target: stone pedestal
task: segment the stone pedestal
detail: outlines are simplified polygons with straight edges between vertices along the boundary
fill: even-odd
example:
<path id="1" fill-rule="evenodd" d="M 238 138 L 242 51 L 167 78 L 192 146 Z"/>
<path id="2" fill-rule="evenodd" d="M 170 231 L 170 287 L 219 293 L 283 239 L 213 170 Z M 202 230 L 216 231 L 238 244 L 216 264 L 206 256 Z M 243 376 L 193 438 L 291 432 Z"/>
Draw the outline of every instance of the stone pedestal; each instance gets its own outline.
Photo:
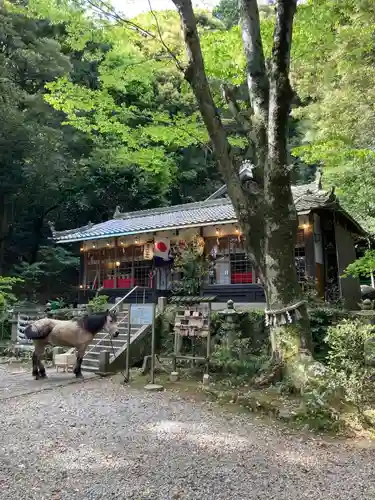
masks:
<path id="1" fill-rule="evenodd" d="M 110 360 L 110 352 L 108 351 L 101 351 L 99 354 L 99 370 L 98 374 L 102 376 L 105 376 L 110 374 L 109 370 Z"/>
<path id="2" fill-rule="evenodd" d="M 160 392 L 164 390 L 164 387 L 162 385 L 156 384 L 148 384 L 143 388 L 147 391 L 154 392 Z"/>
<path id="3" fill-rule="evenodd" d="M 158 313 L 161 314 L 165 311 L 167 304 L 167 297 L 159 297 L 158 300 L 157 305 Z"/>
<path id="4" fill-rule="evenodd" d="M 16 341 L 17 343 L 17 334 L 18 318 L 16 313 L 13 313 L 12 316 L 11 320 L 10 318 L 11 328 L 11 341 L 15 343 Z"/>
<path id="5" fill-rule="evenodd" d="M 171 372 L 170 376 L 170 380 L 171 382 L 175 382 L 178 381 L 179 375 L 179 373 L 175 371 L 173 372 Z"/>

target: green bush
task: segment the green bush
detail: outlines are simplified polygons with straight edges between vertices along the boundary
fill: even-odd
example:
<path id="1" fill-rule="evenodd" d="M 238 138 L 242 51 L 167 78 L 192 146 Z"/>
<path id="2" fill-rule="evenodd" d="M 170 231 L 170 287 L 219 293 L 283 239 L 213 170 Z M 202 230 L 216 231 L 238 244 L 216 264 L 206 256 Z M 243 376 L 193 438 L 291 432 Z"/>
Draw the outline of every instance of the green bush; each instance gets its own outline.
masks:
<path id="1" fill-rule="evenodd" d="M 0 322 L 0 340 L 2 341 L 11 339 L 11 325 L 10 321 L 6 320 Z"/>
<path id="2" fill-rule="evenodd" d="M 326 340 L 328 329 L 349 316 L 349 313 L 337 308 L 329 307 L 318 307 L 309 310 L 310 323 L 313 343 L 314 358 L 322 362 L 326 362 L 329 350 L 329 346 Z"/>
<path id="3" fill-rule="evenodd" d="M 226 344 L 216 345 L 212 353 L 210 363 L 210 369 L 215 372 L 237 375 L 244 375 L 248 378 L 255 376 L 264 366 L 267 362 L 269 358 L 268 353 L 258 354 L 254 354 L 252 350 L 253 348 L 251 339 L 236 339 L 229 348 Z"/>
<path id="4" fill-rule="evenodd" d="M 169 355 L 173 353 L 174 345 L 174 338 L 173 331 L 176 313 L 176 306 L 172 305 L 168 305 L 164 311 L 163 314 L 159 315 L 156 321 L 155 329 L 156 343 L 156 349 L 159 353 L 163 353 L 165 355 Z"/>
<path id="5" fill-rule="evenodd" d="M 109 297 L 105 295 L 98 295 L 88 302 L 88 310 L 92 313 L 98 312 L 102 312 L 106 311 L 109 307 Z"/>
<path id="6" fill-rule="evenodd" d="M 325 340 L 329 346 L 328 361 L 329 367 L 335 370 L 339 370 L 349 374 L 366 368 L 365 349 L 365 345 L 367 340 L 375 336 L 375 327 L 372 325 L 367 325 L 358 320 L 344 320 L 335 326 L 331 326 L 328 330 L 327 335 Z"/>
<path id="7" fill-rule="evenodd" d="M 327 329 L 327 334 L 324 340 L 328 347 L 328 353 L 326 357 L 326 365 L 322 366 L 321 373 L 311 379 L 303 394 L 304 406 L 304 414 L 300 417 L 308 421 L 310 427 L 329 430 L 336 430 L 343 424 L 339 417 L 343 410 L 350 408 L 355 409 L 359 417 L 363 416 L 365 410 L 375 402 L 373 386 L 373 377 L 374 369 L 366 364 L 366 342 L 375 336 L 375 326 L 364 324 L 357 320 L 344 320 L 339 323 Z"/>

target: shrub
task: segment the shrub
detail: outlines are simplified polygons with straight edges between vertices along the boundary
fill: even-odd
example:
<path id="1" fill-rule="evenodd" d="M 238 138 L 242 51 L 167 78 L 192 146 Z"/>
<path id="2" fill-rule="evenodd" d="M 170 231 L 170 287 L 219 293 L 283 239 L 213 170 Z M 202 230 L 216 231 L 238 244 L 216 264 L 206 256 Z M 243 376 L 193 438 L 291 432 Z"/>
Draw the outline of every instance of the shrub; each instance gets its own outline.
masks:
<path id="1" fill-rule="evenodd" d="M 173 331 L 176 313 L 176 306 L 172 305 L 168 305 L 165 309 L 163 313 L 157 319 L 155 327 L 156 344 L 156 350 L 166 355 L 169 355 L 173 353 L 174 343 L 174 336 L 172 335 Z"/>
<path id="2" fill-rule="evenodd" d="M 253 346 L 252 345 L 251 339 L 236 339 L 230 347 L 225 344 L 215 346 L 211 356 L 210 365 L 212 371 L 236 375 L 245 375 L 249 378 L 255 376 L 264 366 L 266 364 L 269 357 L 266 353 L 255 355 L 252 351 Z"/>
<path id="3" fill-rule="evenodd" d="M 88 302 L 88 310 L 92 313 L 98 312 L 102 312 L 108 309 L 109 303 L 108 304 L 109 297 L 105 295 L 98 295 Z"/>
<path id="4" fill-rule="evenodd" d="M 327 365 L 322 367 L 321 373 L 311 379 L 303 394 L 304 404 L 304 414 L 302 418 L 308 420 L 310 426 L 321 429 L 337 429 L 342 423 L 340 419 L 340 412 L 347 406 L 356 409 L 360 418 L 367 407 L 374 401 L 372 376 L 374 369 L 366 364 L 366 344 L 375 334 L 374 326 L 364 324 L 357 320 L 344 320 L 339 323 L 328 328 L 325 340 L 328 347 L 328 353 L 326 359 Z"/>
<path id="5" fill-rule="evenodd" d="M 323 306 L 315 308 L 309 310 L 310 322 L 313 344 L 314 358 L 322 362 L 326 362 L 329 350 L 329 345 L 326 340 L 328 329 L 348 317 L 349 313 L 337 308 Z"/>
<path id="6" fill-rule="evenodd" d="M 329 344 L 328 363 L 331 369 L 343 371 L 349 374 L 356 372 L 358 370 L 366 368 L 365 351 L 365 345 L 367 340 L 375 336 L 375 329 L 373 325 L 367 325 L 357 320 L 345 320 L 335 326 L 329 327 L 325 341 Z"/>

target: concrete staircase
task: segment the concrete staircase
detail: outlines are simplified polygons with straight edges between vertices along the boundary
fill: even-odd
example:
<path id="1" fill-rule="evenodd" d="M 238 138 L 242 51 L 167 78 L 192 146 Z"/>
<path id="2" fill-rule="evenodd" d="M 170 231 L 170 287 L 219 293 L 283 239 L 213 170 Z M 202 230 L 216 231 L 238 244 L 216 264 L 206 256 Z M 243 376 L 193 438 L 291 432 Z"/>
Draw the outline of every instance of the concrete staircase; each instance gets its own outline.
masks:
<path id="1" fill-rule="evenodd" d="M 120 351 L 123 350 L 127 343 L 128 314 L 128 310 L 123 310 L 117 314 L 119 330 L 120 332 L 117 338 L 112 338 L 112 344 L 109 335 L 105 332 L 101 332 L 95 335 L 93 342 L 88 347 L 81 366 L 82 371 L 93 372 L 99 372 L 99 362 L 100 352 L 105 351 L 110 351 L 110 358 L 117 356 Z M 130 344 L 139 330 L 139 326 L 131 326 L 131 337 Z"/>

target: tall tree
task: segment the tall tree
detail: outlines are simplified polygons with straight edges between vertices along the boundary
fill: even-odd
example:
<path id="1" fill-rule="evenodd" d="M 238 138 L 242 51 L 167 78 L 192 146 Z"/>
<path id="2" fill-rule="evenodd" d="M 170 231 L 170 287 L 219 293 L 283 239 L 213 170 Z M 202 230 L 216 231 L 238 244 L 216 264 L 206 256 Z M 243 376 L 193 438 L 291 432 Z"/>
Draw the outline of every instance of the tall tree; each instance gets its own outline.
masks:
<path id="1" fill-rule="evenodd" d="M 251 259 L 260 271 L 267 302 L 267 314 L 271 321 L 272 343 L 274 357 L 283 363 L 287 361 L 299 362 L 302 350 L 309 352 L 311 348 L 311 338 L 307 311 L 297 279 L 294 258 L 294 248 L 297 226 L 297 217 L 291 192 L 288 149 L 287 151 L 288 122 L 293 94 L 289 80 L 289 75 L 293 20 L 296 8 L 296 0 L 277 0 L 276 5 L 276 15 L 271 58 L 267 68 L 265 59 L 260 28 L 260 17 L 256 0 L 239 0 L 243 43 L 247 66 L 247 79 L 252 113 L 249 118 L 249 139 L 253 147 L 252 161 L 254 165 L 252 182 L 243 184 L 239 176 L 239 166 L 235 159 L 214 101 L 205 69 L 199 35 L 191 0 L 173 0 L 179 12 L 188 59 L 184 74 L 194 93 L 210 138 L 219 169 L 227 185 L 229 194 L 244 233 L 247 251 Z M 286 347 L 292 339 L 292 357 L 286 356 Z M 293 324 L 284 324 L 284 313 Z M 238 109 L 237 103 L 233 102 L 233 108 Z"/>

